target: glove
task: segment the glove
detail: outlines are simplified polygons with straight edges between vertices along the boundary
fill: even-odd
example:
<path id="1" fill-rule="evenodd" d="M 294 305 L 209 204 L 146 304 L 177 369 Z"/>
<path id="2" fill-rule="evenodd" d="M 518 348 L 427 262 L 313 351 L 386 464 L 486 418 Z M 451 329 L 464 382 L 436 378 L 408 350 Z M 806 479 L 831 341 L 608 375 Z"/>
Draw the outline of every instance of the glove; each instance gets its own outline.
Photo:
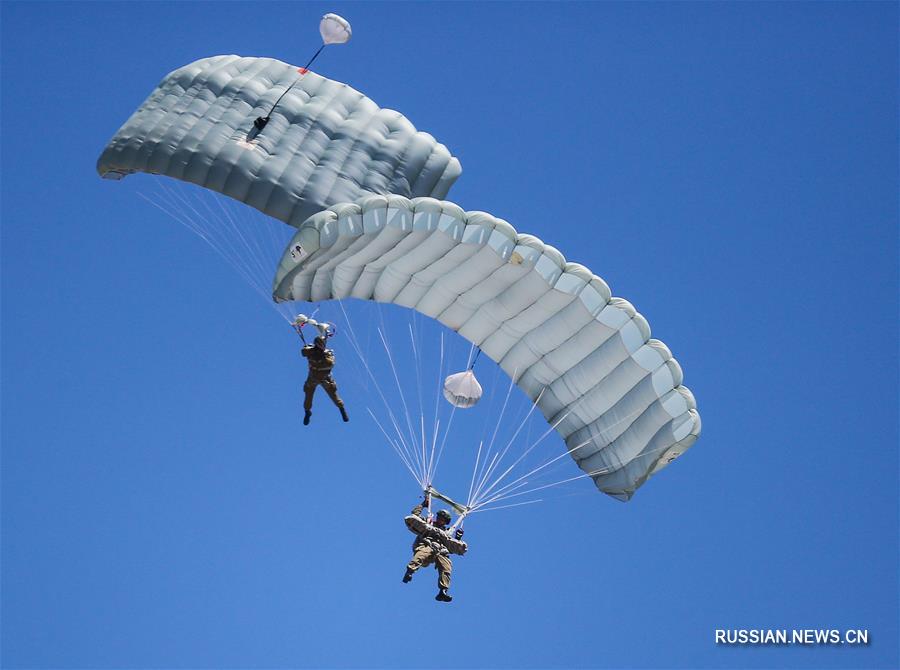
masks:
<path id="1" fill-rule="evenodd" d="M 455 532 L 455 537 L 457 540 L 461 540 L 464 534 L 464 530 L 462 528 L 458 528 Z"/>
<path id="2" fill-rule="evenodd" d="M 423 506 L 427 508 L 430 508 L 431 499 L 431 495 L 429 494 L 424 494 Z"/>

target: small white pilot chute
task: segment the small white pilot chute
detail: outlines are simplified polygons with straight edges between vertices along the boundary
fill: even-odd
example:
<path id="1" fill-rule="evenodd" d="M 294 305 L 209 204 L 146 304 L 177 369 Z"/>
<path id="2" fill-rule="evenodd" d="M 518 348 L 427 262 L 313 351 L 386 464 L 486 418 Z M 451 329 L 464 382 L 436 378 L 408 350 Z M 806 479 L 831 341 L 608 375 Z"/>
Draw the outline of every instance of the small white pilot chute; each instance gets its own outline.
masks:
<path id="1" fill-rule="evenodd" d="M 298 69 L 300 77 L 293 82 L 279 97 L 272 106 L 266 116 L 257 117 L 254 123 L 257 134 L 263 130 L 269 122 L 272 113 L 281 101 L 308 72 L 310 67 L 325 47 L 332 44 L 343 44 L 349 41 L 352 33 L 349 21 L 335 14 L 329 13 L 324 15 L 320 21 L 319 30 L 323 43 L 305 65 Z"/>
<path id="2" fill-rule="evenodd" d="M 459 408 L 469 408 L 477 404 L 482 395 L 482 388 L 475 376 L 473 370 L 470 369 L 463 372 L 450 375 L 445 379 L 443 389 L 444 396 L 450 403 Z"/>
<path id="3" fill-rule="evenodd" d="M 324 44 L 344 44 L 350 40 L 352 33 L 351 27 L 348 21 L 341 16 L 331 13 L 327 13 L 322 17 L 319 28 L 320 34 Z"/>

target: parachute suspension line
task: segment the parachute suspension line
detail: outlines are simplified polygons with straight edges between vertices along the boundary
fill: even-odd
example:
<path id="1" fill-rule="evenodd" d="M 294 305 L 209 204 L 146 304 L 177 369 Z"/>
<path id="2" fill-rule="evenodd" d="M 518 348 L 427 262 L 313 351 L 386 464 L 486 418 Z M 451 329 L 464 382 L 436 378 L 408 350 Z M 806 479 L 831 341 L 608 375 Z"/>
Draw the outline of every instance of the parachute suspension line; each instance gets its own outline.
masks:
<path id="1" fill-rule="evenodd" d="M 250 287 L 262 297 L 263 301 L 289 322 L 288 307 L 279 305 L 273 302 L 264 285 L 263 276 L 268 274 L 270 263 L 260 255 L 255 258 L 255 266 L 250 264 L 247 259 L 248 254 L 253 256 L 255 239 L 242 233 L 233 216 L 229 214 L 221 201 L 214 197 L 225 216 L 216 215 L 202 196 L 198 194 L 195 199 L 201 203 L 207 214 L 202 213 L 185 194 L 159 183 L 160 192 L 157 199 L 141 193 L 141 197 L 196 235 L 205 242 L 243 278 Z M 211 234 L 214 228 L 219 231 L 224 230 L 225 234 Z M 269 220 L 263 219 L 259 224 L 270 224 Z M 273 259 L 278 257 L 274 250 L 271 255 Z M 270 226 L 268 235 L 272 235 Z M 255 231 L 260 226 L 253 226 Z"/>
<path id="2" fill-rule="evenodd" d="M 482 449 L 487 437 L 487 433 L 490 423 L 490 418 L 493 414 L 495 394 L 499 372 L 499 366 L 494 368 L 492 380 L 490 384 L 490 392 L 488 396 L 488 411 L 485 420 L 481 439 L 479 445 L 479 456 L 482 452 Z M 481 472 L 479 465 L 479 459 L 477 456 L 475 466 L 473 470 L 473 481 Z M 476 345 L 473 344 L 469 352 L 469 358 L 466 359 L 468 364 Z M 485 464 L 487 460 L 487 455 L 485 452 L 484 460 Z M 472 501 L 468 499 L 467 504 Z"/>
<path id="3" fill-rule="evenodd" d="M 515 507 L 543 502 L 542 498 L 533 500 L 516 503 L 485 508 L 481 507 L 469 510 L 469 514 L 480 513 Z"/>
<path id="4" fill-rule="evenodd" d="M 488 399 L 488 411 L 485 417 L 484 425 L 482 431 L 482 441 L 486 440 L 487 433 L 491 423 L 491 418 L 493 413 L 494 407 L 495 396 L 499 374 L 499 366 L 496 366 L 493 371 L 493 376 L 490 385 L 490 391 Z"/>
<path id="5" fill-rule="evenodd" d="M 524 481 L 510 488 L 505 492 L 496 494 L 489 499 L 481 502 L 478 508 L 497 502 L 524 495 L 528 495 L 537 491 L 559 486 L 574 481 L 588 477 L 592 478 L 598 475 L 607 474 L 612 471 L 608 468 L 600 469 L 570 477 L 524 490 L 518 490 L 530 482 Z M 663 450 L 669 448 L 664 446 Z"/>
<path id="6" fill-rule="evenodd" d="M 545 463 L 535 468 L 510 484 L 503 487 L 497 492 L 499 493 L 505 490 L 510 486 L 532 475 L 564 457 L 572 454 L 596 440 L 595 436 L 557 456 L 551 459 Z M 609 468 L 604 468 L 561 481 L 559 484 L 574 480 L 586 476 L 595 476 L 599 474 L 605 474 L 613 470 Z M 607 430 L 623 422 L 628 420 L 637 415 L 643 413 L 646 409 L 641 409 L 627 415 L 618 421 L 608 426 Z M 607 447 L 612 443 L 608 443 L 598 449 L 598 452 Z M 667 445 L 663 450 L 669 448 Z M 545 487 L 537 487 L 540 489 Z M 518 493 L 514 495 L 522 495 Z"/>
<path id="7" fill-rule="evenodd" d="M 356 337 L 348 316 L 341 303 L 339 302 L 348 324 L 348 330 L 351 334 L 351 344 L 361 361 L 369 376 L 372 380 L 380 396 L 401 444 L 406 455 L 406 460 L 411 463 L 416 460 L 415 456 L 416 454 L 415 449 L 406 443 L 401 428 L 400 428 L 381 387 L 365 360 L 361 356 Z M 422 486 L 422 481 L 420 477 L 417 473 L 413 472 L 414 479 Z"/>
<path id="8" fill-rule="evenodd" d="M 582 448 L 591 442 L 591 439 L 574 448 L 559 455 L 540 465 L 497 490 L 491 497 L 488 497 L 489 492 L 485 492 L 481 499 L 472 506 L 479 507 L 507 497 L 511 497 L 512 492 L 518 490 L 529 483 L 528 478 L 563 458 Z M 592 473 L 583 473 L 574 477 L 563 480 L 557 484 L 564 483 L 587 476 L 593 476 L 597 474 L 604 474 L 605 470 L 599 470 Z M 542 486 L 531 490 L 538 490 L 555 485 L 551 484 L 546 486 Z M 517 493 L 514 495 L 520 495 L 523 493 Z"/>
<path id="9" fill-rule="evenodd" d="M 438 369 L 437 384 L 435 391 L 435 398 L 434 413 L 435 419 L 434 434 L 429 462 L 428 475 L 428 481 L 432 482 L 434 478 L 448 438 L 457 407 L 453 404 L 450 414 L 441 442 L 436 454 L 435 453 L 440 426 L 440 409 L 443 405 L 441 401 L 443 394 L 443 380 L 445 376 L 444 334 L 442 330 L 440 341 L 440 360 Z"/>
<path id="10" fill-rule="evenodd" d="M 378 332 L 389 361 L 404 411 L 406 419 L 407 426 L 412 445 L 416 445 L 416 439 L 408 406 L 392 355 L 381 327 L 379 327 Z M 421 445 L 422 455 L 421 461 L 419 459 L 418 448 L 416 449 L 417 453 L 417 459 L 421 473 L 421 481 L 425 480 L 424 445 Z"/>
<path id="11" fill-rule="evenodd" d="M 422 398 L 421 369 L 421 364 L 414 331 L 415 319 L 415 312 L 411 312 L 411 318 L 407 325 L 411 343 L 416 371 L 416 387 L 420 418 L 420 431 L 423 466 L 423 479 L 426 484 L 430 484 L 427 465 L 428 461 L 426 457 L 426 443 L 427 443 L 425 431 L 424 408 Z"/>
<path id="12" fill-rule="evenodd" d="M 520 433 L 527 423 L 529 427 L 530 432 L 530 418 L 547 387 L 544 387 L 532 403 L 524 419 L 518 422 L 518 427 L 503 449 L 500 455 L 500 461 L 504 458 Z M 492 468 L 485 476 L 481 482 L 486 482 L 493 473 L 493 469 Z M 526 438 L 526 444 L 528 441 Z"/>
<path id="13" fill-rule="evenodd" d="M 426 469 L 427 474 L 426 483 L 430 486 L 433 482 L 436 471 L 437 463 L 435 460 L 435 452 L 438 436 L 438 431 L 440 427 L 440 421 L 436 419 L 434 426 L 431 443 L 428 466 Z"/>
<path id="14" fill-rule="evenodd" d="M 475 364 L 479 356 L 481 355 L 482 351 L 479 347 L 471 363 L 468 367 L 467 369 L 470 371 L 474 369 Z"/>
<path id="15" fill-rule="evenodd" d="M 472 360 L 476 345 L 473 342 L 470 346 L 468 354 L 467 353 L 466 369 L 470 369 L 471 362 Z"/>
<path id="16" fill-rule="evenodd" d="M 198 211 L 185 193 L 172 188 L 168 190 L 171 199 L 175 202 L 179 202 L 184 209 L 193 212 L 197 219 L 194 223 L 197 228 L 203 228 L 206 232 L 213 229 L 213 219 L 218 223 L 227 225 L 228 221 L 214 215 L 201 195 L 196 196 L 196 200 L 203 205 L 210 218 Z M 255 277 L 252 267 L 243 255 L 238 252 L 235 240 L 227 235 L 212 235 L 212 237 L 224 251 L 228 252 L 229 262 L 251 280 Z M 242 244 L 243 248 L 252 254 L 252 249 L 247 241 L 241 236 L 239 231 L 233 229 L 232 233 Z M 206 236 L 206 240 L 210 241 L 210 236 Z"/>
<path id="17" fill-rule="evenodd" d="M 432 477 L 436 471 L 437 465 L 444 450 L 445 445 L 448 439 L 457 407 L 453 405 L 447 425 L 444 432 L 438 452 L 437 460 L 435 463 L 434 470 L 432 473 Z"/>
<path id="18" fill-rule="evenodd" d="M 510 381 L 506 396 L 503 403 L 499 417 L 495 425 L 493 433 L 487 450 L 487 454 L 491 453 L 501 424 L 510 398 L 514 382 L 513 383 L 514 374 Z M 487 468 L 479 479 L 479 484 L 476 490 L 476 495 L 482 486 L 484 480 L 493 470 L 496 464 L 497 458 L 501 455 L 497 454 L 492 461 L 490 467 Z"/>
<path id="19" fill-rule="evenodd" d="M 478 469 L 483 444 L 483 440 L 479 442 L 478 452 L 477 450 L 475 465 L 473 469 L 470 484 L 466 505 L 472 508 L 473 494 L 473 489 L 475 480 L 475 476 Z"/>
<path id="20" fill-rule="evenodd" d="M 411 463 L 392 438 L 388 434 L 371 409 L 367 407 L 367 411 L 375 422 L 388 442 L 395 451 L 414 478 L 418 481 L 418 477 Z M 423 484 L 419 480 L 420 485 Z"/>
<path id="21" fill-rule="evenodd" d="M 558 425 L 574 410 L 575 405 L 572 405 L 567 413 L 552 425 L 531 445 L 493 482 L 489 487 L 479 494 L 479 499 L 488 495 L 492 489 L 498 485 L 503 478 L 551 433 L 555 430 Z M 475 503 L 477 506 L 477 499 Z"/>
<path id="22" fill-rule="evenodd" d="M 235 214 L 239 211 L 246 211 L 226 207 L 222 198 L 214 197 L 212 201 L 216 203 L 234 232 L 236 237 L 241 240 L 244 248 L 255 252 L 254 256 L 256 265 L 254 276 L 268 276 L 273 265 L 277 264 L 277 260 L 289 238 L 287 234 L 277 236 L 269 218 L 261 216 L 263 225 L 250 227 L 252 223 L 246 215 L 243 221 L 239 221 Z M 289 305 L 285 305 L 280 310 L 286 320 L 291 321 L 293 311 Z M 261 228 L 266 237 L 247 234 L 243 230 L 257 230 Z M 268 291 L 268 301 L 277 306 L 271 299 L 271 291 Z M 279 222 L 278 229 L 286 227 Z"/>
<path id="23" fill-rule="evenodd" d="M 410 462 L 415 461 L 415 449 L 408 445 L 398 424 L 395 416 L 376 377 L 373 373 L 361 351 L 352 323 L 342 301 L 337 301 L 340 308 L 345 317 L 350 335 L 349 341 L 356 354 L 374 385 L 382 401 L 401 444 Z M 413 477 L 421 485 L 424 490 L 424 483 L 421 477 L 413 472 Z"/>
<path id="24" fill-rule="evenodd" d="M 255 263 L 259 266 L 264 265 L 264 261 L 265 255 L 256 239 L 245 236 L 239 224 L 231 212 L 225 208 L 221 201 L 217 200 L 222 217 L 213 212 L 206 198 L 200 198 L 201 203 L 212 218 L 217 219 L 229 227 L 236 238 L 241 241 L 244 247 L 249 253 Z M 248 258 L 247 266 L 249 269 L 250 263 Z"/>
<path id="25" fill-rule="evenodd" d="M 421 471 L 421 465 L 419 459 L 414 437 L 412 442 L 408 443 L 395 415 L 377 378 L 362 355 L 358 339 L 352 326 L 349 315 L 345 309 L 342 302 L 338 301 L 347 322 L 353 348 L 373 383 L 382 401 L 409 462 L 415 465 L 415 470 Z M 424 481 L 420 472 L 414 473 L 414 478 L 424 489 Z"/>
<path id="26" fill-rule="evenodd" d="M 437 467 L 445 447 L 451 429 L 457 406 L 453 405 L 451 411 L 438 452 L 437 458 L 432 471 L 432 479 L 436 471 Z M 439 410 L 438 409 L 441 397 L 442 397 L 443 379 L 447 370 L 443 367 L 444 354 L 443 356 L 444 335 L 442 331 L 441 336 L 441 353 L 442 359 L 441 372 L 438 378 L 438 386 L 436 396 L 435 414 L 437 419 Z M 449 355 L 447 358 L 447 365 L 449 365 Z"/>
<path id="27" fill-rule="evenodd" d="M 438 370 L 438 386 L 435 394 L 433 436 L 432 449 L 431 454 L 433 459 L 440 423 L 439 416 L 440 398 L 442 394 L 443 365 L 444 361 L 444 334 L 441 330 L 440 345 L 440 356 Z M 428 479 L 429 485 L 433 480 L 436 471 L 437 463 L 430 459 L 428 473 Z"/>
<path id="28" fill-rule="evenodd" d="M 606 432 L 615 427 L 623 423 L 641 415 L 648 410 L 650 406 L 636 410 L 626 415 L 620 419 L 610 424 L 604 428 L 602 432 Z M 604 444 L 599 446 L 598 452 L 607 448 L 618 438 L 614 438 L 613 440 L 609 441 Z M 595 440 L 603 435 L 596 435 L 591 440 Z"/>
<path id="29" fill-rule="evenodd" d="M 162 211 L 174 220 L 182 225 L 205 242 L 243 278 L 250 288 L 260 293 L 259 279 L 255 278 L 248 268 L 239 261 L 240 255 L 227 247 L 221 239 L 211 237 L 207 232 L 212 228 L 212 224 L 189 203 L 176 194 L 161 187 L 168 202 L 158 201 L 142 193 L 138 194 L 145 200 Z M 265 302 L 278 310 L 269 298 L 262 293 Z"/>
<path id="30" fill-rule="evenodd" d="M 530 493 L 542 489 L 560 485 L 586 477 L 593 477 L 600 474 L 607 474 L 619 468 L 603 468 L 587 473 L 521 492 L 513 493 L 516 489 L 528 484 L 526 479 L 564 457 L 572 454 L 595 441 L 597 437 L 592 437 L 584 442 L 551 459 L 510 483 L 500 488 L 491 499 L 476 502 L 469 506 L 474 508 L 507 498 Z M 645 411 L 646 408 L 629 414 L 606 428 L 609 429 Z M 664 451 L 671 447 L 667 445 L 643 454 L 645 456 Z M 609 446 L 611 442 L 599 448 L 603 450 Z M 495 482 L 495 486 L 505 474 Z"/>
<path id="31" fill-rule="evenodd" d="M 471 506 L 475 507 L 486 504 L 485 500 L 491 492 L 505 477 L 520 462 L 568 416 L 588 396 L 584 396 L 573 404 L 565 414 L 558 419 L 532 444 L 485 490 L 477 495 Z M 508 487 L 521 481 L 550 465 L 567 455 L 571 454 L 597 439 L 595 437 L 559 455 L 540 465 L 527 474 L 520 477 L 510 484 L 505 485 L 496 492 L 506 491 Z M 644 412 L 646 408 L 633 412 L 607 427 L 607 430 Z M 604 471 L 598 471 L 593 474 L 602 474 Z M 601 449 L 610 445 L 606 444 Z"/>
<path id="32" fill-rule="evenodd" d="M 531 488 L 523 491 L 511 492 L 501 495 L 497 495 L 488 500 L 485 500 L 477 509 L 482 509 L 486 506 L 494 503 L 524 495 L 529 495 L 538 491 L 559 486 L 577 480 L 602 474 L 606 474 L 604 470 L 585 473 Z M 526 480 L 519 488 L 527 484 Z"/>
<path id="33" fill-rule="evenodd" d="M 219 219 L 229 226 L 235 239 L 240 241 L 243 250 L 249 251 L 249 256 L 245 264 L 253 277 L 261 277 L 268 274 L 276 263 L 279 254 L 284 247 L 286 239 L 276 240 L 270 225 L 262 225 L 269 243 L 269 249 L 264 249 L 262 237 L 248 234 L 244 230 L 250 230 L 249 220 L 239 221 L 234 214 L 234 208 L 228 209 L 220 198 L 213 198 L 224 218 Z M 267 302 L 275 306 L 276 310 L 290 323 L 293 316 L 293 309 L 288 305 L 272 301 L 270 292 L 265 286 L 259 285 L 258 290 L 260 294 L 268 297 Z M 211 215 L 216 216 L 209 207 L 209 203 L 203 201 Z M 263 221 L 268 224 L 268 218 Z M 235 256 L 242 257 L 239 253 Z"/>

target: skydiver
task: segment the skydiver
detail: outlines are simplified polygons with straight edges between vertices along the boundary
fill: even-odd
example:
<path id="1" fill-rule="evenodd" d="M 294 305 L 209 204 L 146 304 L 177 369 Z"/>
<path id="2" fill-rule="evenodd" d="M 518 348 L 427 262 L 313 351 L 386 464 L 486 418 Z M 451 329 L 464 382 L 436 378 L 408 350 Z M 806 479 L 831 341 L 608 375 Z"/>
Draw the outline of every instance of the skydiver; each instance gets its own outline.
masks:
<path id="1" fill-rule="evenodd" d="M 439 510 L 432 524 L 420 515 L 424 507 L 430 507 L 430 496 L 426 494 L 424 501 L 416 505 L 404 520 L 408 529 L 416 535 L 413 545 L 413 556 L 407 567 L 402 583 L 409 583 L 417 570 L 421 567 L 429 565 L 433 562 L 438 573 L 438 582 L 439 590 L 435 599 L 442 602 L 451 602 L 453 598 L 448 592 L 451 580 L 452 564 L 449 553 L 464 555 L 467 550 L 467 544 L 462 540 L 463 531 L 460 527 L 452 533 L 447 527 L 451 520 L 451 514 L 446 510 Z"/>
<path id="2" fill-rule="evenodd" d="M 326 347 L 326 338 L 323 334 L 315 338 L 313 345 L 306 345 L 301 350 L 301 355 L 308 360 L 309 369 L 308 376 L 303 388 L 305 394 L 304 405 L 305 415 L 303 421 L 304 426 L 309 424 L 312 412 L 313 397 L 317 387 L 321 385 L 339 410 L 344 422 L 348 422 L 349 418 L 342 401 L 337 392 L 337 386 L 331 374 L 335 361 L 334 352 Z"/>

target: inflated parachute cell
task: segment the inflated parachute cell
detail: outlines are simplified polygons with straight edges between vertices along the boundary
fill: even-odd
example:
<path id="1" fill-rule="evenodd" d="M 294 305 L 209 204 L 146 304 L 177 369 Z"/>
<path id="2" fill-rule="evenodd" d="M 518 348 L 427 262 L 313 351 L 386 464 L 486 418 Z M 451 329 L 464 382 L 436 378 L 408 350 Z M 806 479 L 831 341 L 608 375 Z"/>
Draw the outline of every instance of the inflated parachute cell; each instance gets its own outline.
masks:
<path id="1" fill-rule="evenodd" d="M 651 338 L 648 322 L 625 300 L 613 297 L 606 283 L 583 266 L 568 262 L 558 250 L 484 212 L 465 212 L 456 205 L 429 198 L 410 199 L 394 195 L 370 197 L 332 207 L 311 217 L 299 228 L 279 264 L 274 283 L 274 299 L 316 301 L 351 297 L 406 306 L 443 323 L 477 346 L 515 380 L 564 439 L 573 458 L 603 492 L 625 501 L 652 475 L 690 447 L 700 434 L 701 424 L 692 393 L 682 385 L 682 370 L 664 343 Z"/>
<path id="2" fill-rule="evenodd" d="M 98 160 L 97 169 L 101 176 L 117 179 L 138 171 L 165 175 L 218 191 L 294 226 L 328 206 L 372 194 L 444 197 L 461 172 L 459 161 L 429 134 L 420 132 L 399 112 L 379 108 L 373 101 L 347 85 L 274 59 L 228 55 L 201 59 L 169 74 L 113 137 Z M 271 113 L 271 121 L 260 131 L 254 127 L 254 119 Z M 294 86 L 272 111 L 272 106 L 290 86 Z"/>

